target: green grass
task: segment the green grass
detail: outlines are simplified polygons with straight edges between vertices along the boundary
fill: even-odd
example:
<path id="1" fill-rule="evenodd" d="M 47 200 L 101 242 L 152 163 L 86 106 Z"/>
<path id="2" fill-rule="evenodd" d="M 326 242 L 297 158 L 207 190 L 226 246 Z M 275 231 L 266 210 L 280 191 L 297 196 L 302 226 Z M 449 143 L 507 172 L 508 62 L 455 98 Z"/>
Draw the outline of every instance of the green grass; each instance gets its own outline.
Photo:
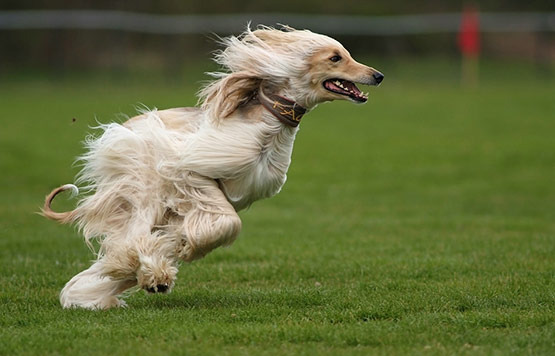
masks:
<path id="1" fill-rule="evenodd" d="M 173 294 L 152 297 L 140 291 L 126 298 L 130 308 L 97 312 L 61 309 L 56 296 L 66 281 L 88 265 L 92 256 L 76 232 L 35 215 L 45 194 L 60 184 L 70 182 L 77 171 L 70 163 L 82 150 L 80 143 L 95 121 L 110 122 L 118 112 L 132 114 L 135 103 L 162 108 L 193 104 L 200 67 L 169 82 L 152 76 L 112 79 L 108 76 L 66 76 L 60 80 L 13 75 L 0 83 L 0 286 L 0 354 L 148 354 L 254 354 L 258 355 L 313 354 L 414 354 L 545 355 L 555 353 L 555 83 L 552 79 L 538 77 L 531 66 L 501 63 L 484 63 L 480 88 L 465 89 L 458 86 L 457 63 L 414 61 L 390 63 L 378 60 L 371 63 L 386 73 L 384 85 L 371 91 L 371 102 L 363 107 L 341 102 L 322 105 L 305 117 L 295 147 L 288 182 L 280 194 L 241 213 L 245 227 L 233 247 L 215 251 L 202 260 L 182 267 Z M 56 208 L 71 207 L 61 199 Z"/>

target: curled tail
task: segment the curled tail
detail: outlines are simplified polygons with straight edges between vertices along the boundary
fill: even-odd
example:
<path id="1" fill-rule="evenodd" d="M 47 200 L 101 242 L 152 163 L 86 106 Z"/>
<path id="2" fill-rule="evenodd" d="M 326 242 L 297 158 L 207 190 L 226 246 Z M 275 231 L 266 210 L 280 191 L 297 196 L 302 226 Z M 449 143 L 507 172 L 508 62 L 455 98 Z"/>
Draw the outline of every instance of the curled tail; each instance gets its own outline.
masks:
<path id="1" fill-rule="evenodd" d="M 46 196 L 44 205 L 41 211 L 41 215 L 42 215 L 49 219 L 59 222 L 63 224 L 73 222 L 76 216 L 76 210 L 69 211 L 65 212 L 56 212 L 51 209 L 51 204 L 54 198 L 61 192 L 72 189 L 72 196 L 77 195 L 79 191 L 78 187 L 72 184 L 66 184 L 54 189 L 50 194 Z"/>

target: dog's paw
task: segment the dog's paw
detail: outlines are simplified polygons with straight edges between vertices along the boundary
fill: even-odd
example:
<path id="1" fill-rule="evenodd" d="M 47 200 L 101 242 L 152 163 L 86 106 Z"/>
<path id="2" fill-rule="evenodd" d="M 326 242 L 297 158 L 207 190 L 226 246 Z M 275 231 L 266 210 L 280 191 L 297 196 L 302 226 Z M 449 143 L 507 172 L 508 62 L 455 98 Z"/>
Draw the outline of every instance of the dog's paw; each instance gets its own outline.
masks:
<path id="1" fill-rule="evenodd" d="M 165 293 L 169 292 L 170 288 L 170 286 L 166 284 L 160 284 L 154 287 L 150 287 L 146 288 L 146 291 L 150 293 Z"/>
<path id="2" fill-rule="evenodd" d="M 137 282 L 140 287 L 150 293 L 166 293 L 170 292 L 174 285 L 178 269 L 167 259 L 163 258 L 150 256 L 140 256 L 140 266 L 137 272 Z"/>

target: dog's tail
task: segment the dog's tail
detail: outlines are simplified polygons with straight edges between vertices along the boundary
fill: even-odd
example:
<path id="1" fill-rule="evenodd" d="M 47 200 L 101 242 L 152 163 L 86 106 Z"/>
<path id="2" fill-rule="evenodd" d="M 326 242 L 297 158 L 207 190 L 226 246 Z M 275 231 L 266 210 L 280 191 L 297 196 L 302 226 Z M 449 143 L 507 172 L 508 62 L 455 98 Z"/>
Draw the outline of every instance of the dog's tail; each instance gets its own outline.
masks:
<path id="1" fill-rule="evenodd" d="M 72 190 L 72 196 L 77 195 L 79 191 L 78 187 L 72 184 L 66 184 L 54 189 L 50 194 L 46 196 L 44 205 L 41 211 L 41 215 L 47 218 L 58 222 L 64 224 L 69 223 L 74 221 L 76 217 L 76 210 L 69 211 L 65 212 L 56 212 L 52 210 L 51 205 L 54 198 L 60 193 L 67 190 Z"/>

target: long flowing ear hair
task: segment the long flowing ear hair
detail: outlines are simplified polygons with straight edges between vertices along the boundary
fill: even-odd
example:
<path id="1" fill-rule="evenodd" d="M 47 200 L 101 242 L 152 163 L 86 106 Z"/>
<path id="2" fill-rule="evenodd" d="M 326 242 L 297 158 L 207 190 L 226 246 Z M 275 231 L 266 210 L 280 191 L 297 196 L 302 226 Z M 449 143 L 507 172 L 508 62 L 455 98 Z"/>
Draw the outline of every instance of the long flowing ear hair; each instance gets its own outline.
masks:
<path id="1" fill-rule="evenodd" d="M 284 87 L 291 77 L 301 77 L 307 70 L 307 65 L 304 59 L 323 45 L 339 43 L 329 37 L 313 33 L 307 30 L 297 30 L 284 25 L 281 30 L 260 25 L 254 32 L 248 26 L 245 32 L 238 36 L 232 36 L 221 39 L 220 43 L 225 49 L 216 52 L 213 60 L 222 67 L 223 71 L 206 73 L 216 79 L 202 88 L 198 94 L 202 109 L 206 111 L 211 119 L 220 120 L 229 116 L 240 106 L 250 100 L 258 90 L 262 81 L 274 87 Z"/>

